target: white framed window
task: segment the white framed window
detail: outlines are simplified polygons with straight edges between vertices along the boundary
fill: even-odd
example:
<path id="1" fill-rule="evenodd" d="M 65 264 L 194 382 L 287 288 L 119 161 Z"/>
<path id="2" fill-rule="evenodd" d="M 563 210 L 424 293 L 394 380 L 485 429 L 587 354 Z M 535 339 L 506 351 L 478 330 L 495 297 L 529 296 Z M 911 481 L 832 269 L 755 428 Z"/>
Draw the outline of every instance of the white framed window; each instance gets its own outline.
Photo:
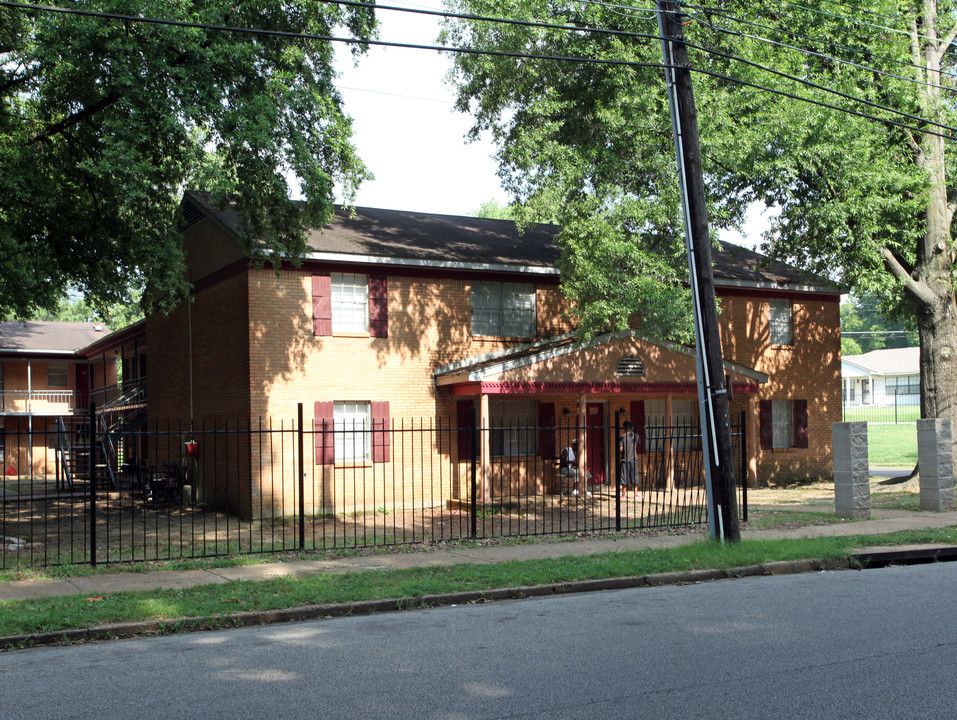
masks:
<path id="1" fill-rule="evenodd" d="M 771 400 L 772 418 L 772 448 L 789 448 L 795 446 L 794 411 L 793 400 Z"/>
<path id="2" fill-rule="evenodd" d="M 890 396 L 901 395 L 920 395 L 919 379 L 919 375 L 913 375 L 911 376 L 901 376 L 887 377 L 885 381 L 886 394 Z"/>
<path id="3" fill-rule="evenodd" d="M 471 295 L 472 317 L 472 334 L 479 336 L 516 337 L 534 337 L 536 330 L 536 304 L 535 285 L 528 283 L 480 282 L 473 283 Z"/>
<path id="4" fill-rule="evenodd" d="M 371 459 L 371 403 L 367 401 L 335 401 L 333 405 L 334 455 L 335 463 L 366 462 Z"/>
<path id="5" fill-rule="evenodd" d="M 51 388 L 65 388 L 68 384 L 68 368 L 66 362 L 54 362 L 50 361 L 47 366 L 47 385 Z"/>
<path id="6" fill-rule="evenodd" d="M 369 296 L 367 276 L 363 274 L 331 273 L 331 294 L 332 328 L 333 332 L 350 333 L 365 333 L 369 331 Z"/>
<path id="7" fill-rule="evenodd" d="M 536 400 L 516 399 L 497 399 L 493 398 L 490 402 L 489 410 L 491 427 L 490 450 L 492 457 L 532 456 L 537 454 L 538 441 L 538 405 Z"/>
<path id="8" fill-rule="evenodd" d="M 793 338 L 792 306 L 790 299 L 781 299 L 775 298 L 770 300 L 770 343 L 774 345 L 793 345 Z"/>

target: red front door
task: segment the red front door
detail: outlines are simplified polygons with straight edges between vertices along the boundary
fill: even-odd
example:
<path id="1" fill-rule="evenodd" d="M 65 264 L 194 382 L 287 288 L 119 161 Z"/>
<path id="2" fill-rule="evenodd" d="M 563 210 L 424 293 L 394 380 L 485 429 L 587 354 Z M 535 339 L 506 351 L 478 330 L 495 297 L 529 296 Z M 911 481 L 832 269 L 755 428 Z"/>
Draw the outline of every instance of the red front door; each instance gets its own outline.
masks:
<path id="1" fill-rule="evenodd" d="M 590 475 L 589 484 L 603 484 L 605 480 L 605 438 L 603 416 L 603 405 L 599 403 L 586 403 L 586 434 L 587 454 L 586 458 L 587 470 Z"/>

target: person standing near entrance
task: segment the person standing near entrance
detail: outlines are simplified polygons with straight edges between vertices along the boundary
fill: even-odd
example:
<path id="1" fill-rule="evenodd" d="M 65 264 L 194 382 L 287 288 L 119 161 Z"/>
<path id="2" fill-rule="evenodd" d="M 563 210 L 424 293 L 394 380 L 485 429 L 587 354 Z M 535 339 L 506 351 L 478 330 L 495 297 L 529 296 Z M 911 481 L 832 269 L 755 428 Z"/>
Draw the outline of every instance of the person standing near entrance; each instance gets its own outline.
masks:
<path id="1" fill-rule="evenodd" d="M 577 450 L 578 439 L 574 438 L 570 445 L 564 448 L 561 454 L 561 462 L 560 475 L 564 477 L 568 477 L 573 479 L 573 488 L 571 495 L 575 497 L 579 497 L 579 478 L 576 449 Z M 591 497 L 591 492 L 586 492 L 586 497 Z M 585 472 L 590 479 L 590 473 Z"/>
<path id="2" fill-rule="evenodd" d="M 620 473 L 620 483 L 621 497 L 625 497 L 629 487 L 633 489 L 635 499 L 642 499 L 638 487 L 637 448 L 638 438 L 630 421 L 625 421 L 622 432 L 618 442 L 618 453 Z"/>

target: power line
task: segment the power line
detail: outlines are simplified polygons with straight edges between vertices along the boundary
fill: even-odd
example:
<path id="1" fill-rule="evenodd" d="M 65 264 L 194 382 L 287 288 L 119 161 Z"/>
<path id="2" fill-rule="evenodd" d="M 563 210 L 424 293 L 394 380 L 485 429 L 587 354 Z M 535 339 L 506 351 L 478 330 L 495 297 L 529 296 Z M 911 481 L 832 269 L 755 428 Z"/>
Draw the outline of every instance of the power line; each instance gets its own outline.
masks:
<path id="1" fill-rule="evenodd" d="M 760 36 L 745 33 L 716 25 L 705 19 L 693 14 L 688 15 L 703 25 L 717 32 L 761 42 L 788 50 L 793 50 L 809 56 L 831 61 L 888 77 L 949 92 L 957 92 L 954 88 L 944 86 L 925 81 L 896 74 L 841 58 L 785 43 Z"/>
<path id="2" fill-rule="evenodd" d="M 379 9 L 414 13 L 468 21 L 489 22 L 549 29 L 584 31 L 600 34 L 618 35 L 633 38 L 661 40 L 659 36 L 627 31 L 611 30 L 604 28 L 524 21 L 468 14 L 450 13 L 439 11 L 404 8 L 393 6 L 375 6 Z M 952 132 L 957 132 L 957 128 L 889 107 L 830 88 L 736 56 L 689 43 L 685 39 L 684 46 L 746 64 L 758 69 L 789 79 L 811 88 L 820 90 L 880 110 L 912 120 L 926 123 Z M 351 0 L 321 0 L 323 3 L 356 7 L 369 7 L 368 3 Z M 462 48 L 454 52 L 463 52 Z M 591 0 L 580 0 L 586 2 Z"/>
<path id="3" fill-rule="evenodd" d="M 823 11 L 783 0 L 764 0 L 770 2 L 799 9 L 826 17 L 842 20 L 852 23 L 886 31 L 905 36 L 910 38 L 912 33 L 908 30 L 882 25 Z M 918 33 L 913 33 L 917 38 L 934 42 L 939 42 L 939 38 L 935 38 Z M 951 54 L 944 48 L 941 54 Z"/>
<path id="4" fill-rule="evenodd" d="M 16 9 L 66 14 L 106 19 L 255 35 L 387 47 L 534 60 L 569 62 L 626 67 L 664 69 L 663 63 L 539 54 L 393 42 L 358 38 L 345 38 L 287 31 L 249 28 L 155 18 L 24 3 L 0 0 L 0 6 Z M 908 130 L 949 139 L 957 129 L 826 88 L 734 56 L 689 44 L 688 46 L 709 54 L 720 54 L 727 58 L 751 65 L 821 90 L 895 114 L 939 127 L 948 134 L 845 108 L 697 67 L 691 67 L 693 71 L 744 86 Z M 654 35 L 578 27 L 535 23 L 528 21 L 501 20 L 506 23 L 555 29 L 621 35 L 637 38 L 660 40 L 658 34 Z M 366 7 L 380 7 L 348 0 L 322 0 L 326 3 Z M 487 18 L 479 16 L 463 16 L 460 18 L 499 23 L 497 18 Z M 416 10 L 418 13 L 451 17 L 457 16 L 436 11 Z M 409 12 L 413 10 L 382 5 L 381 8 Z"/>
<path id="5" fill-rule="evenodd" d="M 846 331 L 842 330 L 841 335 L 913 335 L 917 333 L 917 330 L 912 331 L 900 330 L 902 331 L 892 330 L 870 331 Z"/>
<path id="6" fill-rule="evenodd" d="M 950 126 L 902 111 L 882 105 L 866 99 L 857 97 L 789 74 L 761 64 L 723 52 L 706 48 L 695 44 L 684 41 L 684 45 L 716 56 L 734 60 L 761 70 L 802 84 L 809 88 L 816 89 L 880 110 L 913 120 L 930 124 L 957 133 L 957 129 Z"/>
<path id="7" fill-rule="evenodd" d="M 859 55 L 868 54 L 880 60 L 891 63 L 921 70 L 927 69 L 923 66 L 912 62 L 870 52 L 837 43 L 825 38 L 819 38 L 798 32 L 756 22 L 742 18 L 717 10 L 699 5 L 686 3 L 684 7 L 690 7 L 698 10 L 710 16 L 722 17 L 732 22 L 780 33 L 796 39 L 801 39 L 829 46 L 836 49 Z M 957 73 L 941 69 L 939 74 L 957 78 Z"/>
<path id="8" fill-rule="evenodd" d="M 892 20 L 900 19 L 901 15 L 892 15 L 875 11 L 870 9 L 852 5 L 838 0 L 819 0 L 822 2 L 865 14 Z"/>

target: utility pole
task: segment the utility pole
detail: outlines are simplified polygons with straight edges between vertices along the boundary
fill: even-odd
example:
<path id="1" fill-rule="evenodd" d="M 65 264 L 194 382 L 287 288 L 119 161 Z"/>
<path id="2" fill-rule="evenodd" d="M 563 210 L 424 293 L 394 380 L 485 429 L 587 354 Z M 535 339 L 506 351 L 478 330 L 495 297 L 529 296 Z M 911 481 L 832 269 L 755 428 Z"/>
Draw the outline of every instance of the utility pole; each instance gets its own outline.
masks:
<path id="1" fill-rule="evenodd" d="M 656 0 L 667 88 L 671 112 L 679 180 L 681 189 L 697 345 L 696 355 L 699 402 L 709 510 L 709 522 L 712 538 L 737 542 L 740 538 L 728 401 L 720 339 L 705 195 L 701 164 L 698 130 L 691 77 L 676 0 Z"/>

